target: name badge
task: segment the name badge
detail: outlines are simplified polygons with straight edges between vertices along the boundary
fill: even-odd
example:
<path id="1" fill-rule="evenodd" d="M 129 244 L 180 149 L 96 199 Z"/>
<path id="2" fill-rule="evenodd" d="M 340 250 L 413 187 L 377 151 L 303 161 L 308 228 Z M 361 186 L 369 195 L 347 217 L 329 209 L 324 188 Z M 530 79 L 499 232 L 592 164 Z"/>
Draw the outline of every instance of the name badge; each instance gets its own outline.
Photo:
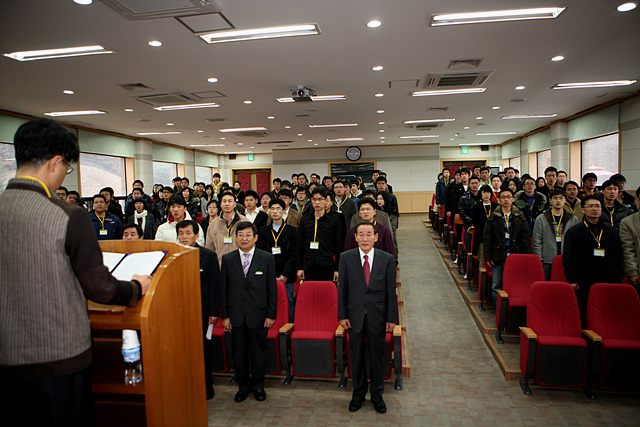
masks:
<path id="1" fill-rule="evenodd" d="M 510 234 L 509 232 L 505 232 L 505 239 L 510 239 Z"/>
<path id="2" fill-rule="evenodd" d="M 337 211 L 338 213 L 342 213 L 342 212 L 339 208 Z"/>
<path id="3" fill-rule="evenodd" d="M 560 236 L 556 236 L 555 238 L 556 242 L 560 242 L 562 241 L 562 237 Z"/>
<path id="4" fill-rule="evenodd" d="M 272 254 L 275 255 L 281 254 L 281 248 L 276 246 L 277 247 L 272 247 Z"/>
<path id="5" fill-rule="evenodd" d="M 108 231 L 103 229 L 99 230 L 99 235 L 103 236 L 107 236 L 108 235 Z"/>
<path id="6" fill-rule="evenodd" d="M 604 257 L 605 255 L 605 250 L 600 248 L 594 248 L 594 256 L 599 257 Z"/>
<path id="7" fill-rule="evenodd" d="M 310 242 L 310 249 L 314 249 L 315 250 L 319 249 L 319 242 L 312 242 L 314 241 Z"/>
<path id="8" fill-rule="evenodd" d="M 224 237 L 224 243 L 227 244 L 231 244 L 233 242 L 232 237 Z"/>

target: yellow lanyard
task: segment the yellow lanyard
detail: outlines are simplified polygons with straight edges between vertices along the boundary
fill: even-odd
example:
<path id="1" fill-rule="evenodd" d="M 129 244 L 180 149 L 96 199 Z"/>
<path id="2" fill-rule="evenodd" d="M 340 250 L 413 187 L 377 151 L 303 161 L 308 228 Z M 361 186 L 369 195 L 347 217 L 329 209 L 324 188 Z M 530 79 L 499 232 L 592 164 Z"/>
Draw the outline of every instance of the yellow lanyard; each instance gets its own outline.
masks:
<path id="1" fill-rule="evenodd" d="M 572 208 L 570 204 L 569 203 L 568 201 L 565 205 L 568 206 L 568 207 L 572 214 L 575 214 L 575 211 L 577 207 L 576 208 Z M 574 202 L 575 204 L 575 201 Z"/>
<path id="2" fill-rule="evenodd" d="M 509 231 L 510 230 L 509 221 L 510 223 L 509 218 L 510 214 L 508 215 L 503 215 L 503 218 L 506 225 L 507 230 Z"/>
<path id="3" fill-rule="evenodd" d="M 491 214 L 491 205 L 484 205 L 483 203 L 483 208 L 484 208 L 487 219 L 489 219 Z M 487 210 L 487 206 L 489 207 Z"/>
<path id="4" fill-rule="evenodd" d="M 586 221 L 583 221 L 583 222 L 587 228 L 587 229 L 592 235 L 596 241 L 598 245 L 598 248 L 600 248 L 602 235 L 604 228 L 601 230 L 599 235 L 597 238 L 595 235 L 591 230 L 588 225 Z"/>
<path id="5" fill-rule="evenodd" d="M 213 217 L 211 216 L 209 216 L 208 224 L 212 224 L 211 223 L 213 219 Z"/>
<path id="6" fill-rule="evenodd" d="M 345 202 L 347 198 L 345 197 L 344 196 L 340 204 L 338 205 L 335 201 L 334 199 L 334 203 L 338 209 L 339 211 L 341 207 Z"/>
<path id="7" fill-rule="evenodd" d="M 105 224 L 105 219 L 103 218 L 102 218 L 96 214 L 96 216 L 101 223 L 102 226 L 101 227 L 102 230 L 105 230 L 105 227 L 104 222 Z M 105 217 L 106 219 L 106 214 L 105 213 Z"/>
<path id="8" fill-rule="evenodd" d="M 615 205 L 610 212 L 608 208 L 606 208 L 610 215 L 610 219 L 612 227 L 614 224 L 614 217 Z"/>
<path id="9" fill-rule="evenodd" d="M 44 189 L 48 197 L 50 198 L 52 197 L 50 192 L 47 186 L 40 180 L 34 177 L 26 176 L 16 176 L 16 178 L 24 179 L 28 179 L 33 180 L 39 183 Z"/>
<path id="10" fill-rule="evenodd" d="M 563 211 L 560 216 L 560 218 L 557 224 L 556 229 L 556 236 L 560 236 L 561 235 L 560 231 L 561 223 L 563 216 L 564 211 Z M 554 215 L 554 219 L 555 221 L 555 217 Z"/>
<path id="11" fill-rule="evenodd" d="M 314 235 L 313 242 L 314 242 L 318 241 L 316 239 L 318 223 L 318 218 L 314 216 L 315 220 Z"/>
<path id="12" fill-rule="evenodd" d="M 273 227 L 271 230 L 272 235 L 274 239 L 275 248 L 276 247 L 278 247 L 277 241 L 281 234 L 283 229 L 287 226 L 286 225 L 284 222 L 282 226 L 281 226 L 277 236 L 273 233 Z"/>

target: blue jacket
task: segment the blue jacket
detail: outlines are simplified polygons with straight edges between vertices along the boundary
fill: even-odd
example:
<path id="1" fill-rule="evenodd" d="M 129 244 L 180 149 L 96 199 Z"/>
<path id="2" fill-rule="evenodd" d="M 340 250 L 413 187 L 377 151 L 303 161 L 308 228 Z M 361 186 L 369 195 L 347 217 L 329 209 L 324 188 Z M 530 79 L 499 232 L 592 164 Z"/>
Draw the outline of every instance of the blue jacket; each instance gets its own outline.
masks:
<path id="1" fill-rule="evenodd" d="M 440 205 L 444 205 L 445 203 L 445 193 L 447 189 L 447 185 L 445 184 L 444 179 L 439 179 L 436 185 L 436 204 Z"/>
<path id="2" fill-rule="evenodd" d="M 104 225 L 104 230 L 102 223 L 95 214 L 95 211 L 91 211 L 89 215 L 95 229 L 96 235 L 98 240 L 118 240 L 122 238 L 123 228 L 121 221 L 114 215 L 109 212 L 105 212 Z"/>

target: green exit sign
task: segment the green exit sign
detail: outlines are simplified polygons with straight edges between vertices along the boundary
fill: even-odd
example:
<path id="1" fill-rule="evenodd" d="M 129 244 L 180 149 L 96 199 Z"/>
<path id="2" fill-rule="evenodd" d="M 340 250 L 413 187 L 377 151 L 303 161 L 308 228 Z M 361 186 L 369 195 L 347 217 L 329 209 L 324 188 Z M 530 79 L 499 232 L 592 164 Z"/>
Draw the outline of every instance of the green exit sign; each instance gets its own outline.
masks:
<path id="1" fill-rule="evenodd" d="M 254 161 L 255 157 L 254 159 L 254 154 L 252 153 L 253 154 L 248 154 L 248 161 Z"/>
<path id="2" fill-rule="evenodd" d="M 460 147 L 461 149 L 461 154 L 468 154 L 469 150 L 468 152 L 468 146 L 462 146 Z"/>

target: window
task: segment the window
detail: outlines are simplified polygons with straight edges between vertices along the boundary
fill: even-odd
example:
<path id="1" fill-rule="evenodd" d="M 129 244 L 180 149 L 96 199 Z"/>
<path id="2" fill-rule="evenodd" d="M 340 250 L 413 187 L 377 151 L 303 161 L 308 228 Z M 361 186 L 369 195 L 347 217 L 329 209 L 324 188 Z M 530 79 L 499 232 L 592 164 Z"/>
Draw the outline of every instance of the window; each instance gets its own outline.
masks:
<path id="1" fill-rule="evenodd" d="M 541 151 L 536 153 L 537 159 L 537 177 L 544 177 L 544 172 L 546 168 L 551 166 L 551 150 Z"/>
<path id="2" fill-rule="evenodd" d="M 210 167 L 199 166 L 195 166 L 195 181 L 198 182 L 204 182 L 205 184 L 206 185 L 212 182 L 212 174 L 213 176 L 212 168 Z"/>
<path id="3" fill-rule="evenodd" d="M 16 169 L 15 153 L 13 144 L 6 144 L 0 143 L 0 192 L 3 192 L 6 187 L 7 183 L 9 179 L 14 177 Z"/>
<path id="4" fill-rule="evenodd" d="M 509 159 L 509 166 L 514 168 L 520 171 L 521 168 L 519 167 L 521 166 L 520 157 L 518 156 L 519 157 L 514 157 Z"/>
<path id="5" fill-rule="evenodd" d="M 165 186 L 172 186 L 172 181 L 177 175 L 177 165 L 174 163 L 172 163 L 153 161 L 153 177 L 154 183 L 162 184 Z"/>
<path id="6" fill-rule="evenodd" d="M 595 173 L 598 178 L 597 182 L 600 184 L 618 171 L 619 165 L 619 156 L 618 152 L 619 148 L 619 134 L 615 133 L 581 142 L 581 176 L 589 172 Z"/>
<path id="7" fill-rule="evenodd" d="M 79 163 L 81 180 L 81 197 L 90 197 L 98 193 L 101 188 L 108 187 L 113 188 L 115 197 L 127 196 L 126 186 L 125 158 L 112 156 L 84 153 L 80 153 Z"/>

